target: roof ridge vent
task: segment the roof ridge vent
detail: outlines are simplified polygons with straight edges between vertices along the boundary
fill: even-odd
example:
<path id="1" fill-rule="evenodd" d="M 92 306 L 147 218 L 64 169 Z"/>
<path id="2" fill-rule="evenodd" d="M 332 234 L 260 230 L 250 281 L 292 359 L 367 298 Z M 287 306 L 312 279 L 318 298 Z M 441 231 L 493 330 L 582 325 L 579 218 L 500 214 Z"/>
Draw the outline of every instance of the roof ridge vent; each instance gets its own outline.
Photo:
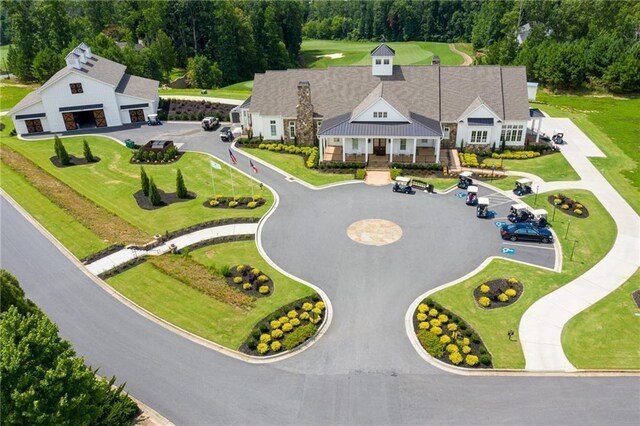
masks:
<path id="1" fill-rule="evenodd" d="M 68 67 L 76 68 L 77 69 L 81 69 L 80 61 L 78 55 L 77 56 L 74 52 L 70 52 L 65 58 L 66 63 Z"/>

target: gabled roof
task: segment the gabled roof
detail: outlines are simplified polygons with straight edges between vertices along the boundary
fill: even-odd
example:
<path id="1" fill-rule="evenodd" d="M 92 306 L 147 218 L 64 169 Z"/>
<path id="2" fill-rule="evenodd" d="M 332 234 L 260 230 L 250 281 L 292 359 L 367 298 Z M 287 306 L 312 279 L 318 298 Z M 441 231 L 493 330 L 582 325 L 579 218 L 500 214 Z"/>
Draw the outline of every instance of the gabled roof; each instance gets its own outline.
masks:
<path id="1" fill-rule="evenodd" d="M 87 58 L 87 63 L 80 63 L 80 70 L 71 66 L 66 66 L 53 75 L 38 91 L 40 92 L 48 87 L 66 75 L 73 73 L 80 75 L 85 75 L 96 80 L 100 81 L 115 87 L 118 85 L 125 73 L 126 66 L 94 54 L 92 54 L 92 58 Z"/>
<path id="2" fill-rule="evenodd" d="M 381 44 L 371 51 L 370 55 L 373 57 L 380 56 L 388 57 L 389 56 L 395 56 L 395 50 L 391 48 L 387 45 L 385 43 L 381 43 Z"/>
<path id="3" fill-rule="evenodd" d="M 35 104 L 41 101 L 41 97 L 35 90 L 29 93 L 12 108 L 7 114 L 12 115 L 19 111 Z"/>
<path id="4" fill-rule="evenodd" d="M 410 113 L 412 122 L 396 122 L 382 121 L 370 122 L 350 121 L 350 113 L 343 114 L 329 118 L 323 121 L 318 132 L 318 136 L 379 136 L 398 137 L 419 138 L 438 137 L 442 136 L 440 125 L 437 121 L 429 119 L 414 113 Z"/>
<path id="5" fill-rule="evenodd" d="M 481 106 L 483 106 L 488 109 L 491 113 L 497 117 L 501 117 L 494 111 L 484 102 L 480 96 L 478 96 L 469 106 L 458 118 L 457 121 L 461 121 L 462 120 L 474 111 Z"/>
<path id="6" fill-rule="evenodd" d="M 116 93 L 151 100 L 155 100 L 157 95 L 159 83 L 158 81 L 140 77 L 127 74 L 124 74 L 116 89 Z"/>
<path id="7" fill-rule="evenodd" d="M 385 91 L 383 82 L 380 82 L 363 100 L 359 105 L 355 107 L 351 114 L 350 121 L 354 121 L 364 112 L 381 99 L 385 101 L 399 113 L 409 121 L 409 111 L 389 90 Z"/>

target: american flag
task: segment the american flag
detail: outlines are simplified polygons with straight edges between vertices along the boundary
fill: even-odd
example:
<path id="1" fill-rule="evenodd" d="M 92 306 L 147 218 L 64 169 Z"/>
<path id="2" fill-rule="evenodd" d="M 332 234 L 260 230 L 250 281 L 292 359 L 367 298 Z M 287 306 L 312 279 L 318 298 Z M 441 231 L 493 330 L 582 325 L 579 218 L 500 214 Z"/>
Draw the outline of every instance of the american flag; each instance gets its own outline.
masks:
<path id="1" fill-rule="evenodd" d="M 257 174 L 258 173 L 258 169 L 251 160 L 249 160 L 250 166 L 253 171 L 253 172 Z"/>
<path id="2" fill-rule="evenodd" d="M 229 152 L 230 158 L 232 163 L 234 164 L 232 165 L 236 165 L 237 163 L 237 159 L 234 155 L 230 149 L 228 150 Z"/>

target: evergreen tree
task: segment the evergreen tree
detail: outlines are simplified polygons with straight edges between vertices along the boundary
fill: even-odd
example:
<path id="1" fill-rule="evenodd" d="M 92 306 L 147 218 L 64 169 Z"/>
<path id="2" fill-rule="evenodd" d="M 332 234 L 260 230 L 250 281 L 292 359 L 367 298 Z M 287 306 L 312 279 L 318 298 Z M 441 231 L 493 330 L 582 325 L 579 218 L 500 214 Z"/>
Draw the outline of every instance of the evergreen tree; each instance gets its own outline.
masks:
<path id="1" fill-rule="evenodd" d="M 69 156 L 62 142 L 56 134 L 54 137 L 54 148 L 58 161 L 63 165 L 67 165 L 71 164 Z"/>
<path id="2" fill-rule="evenodd" d="M 83 153 L 86 160 L 90 163 L 95 161 L 95 159 L 87 142 L 86 139 L 83 139 Z"/>
<path id="3" fill-rule="evenodd" d="M 148 177 L 143 167 L 141 167 L 140 171 L 141 183 L 141 187 L 142 191 L 145 196 L 149 196 L 149 192 L 150 182 Z"/>
<path id="4" fill-rule="evenodd" d="M 0 312 L 6 312 L 12 305 L 16 308 L 20 314 L 24 315 L 39 311 L 35 304 L 25 297 L 24 291 L 20 286 L 16 278 L 4 269 L 0 269 Z"/>
<path id="5" fill-rule="evenodd" d="M 65 62 L 61 55 L 49 47 L 46 47 L 38 52 L 33 60 L 32 71 L 33 76 L 38 82 L 43 83 L 47 81 L 52 76 L 64 66 Z"/>
<path id="6" fill-rule="evenodd" d="M 149 181 L 149 195 L 148 195 L 150 203 L 154 206 L 156 206 L 160 205 L 162 201 L 157 187 L 153 180 L 153 178 L 150 178 Z"/>
<path id="7" fill-rule="evenodd" d="M 183 176 L 180 169 L 177 170 L 176 183 L 176 189 L 177 197 L 182 199 L 187 198 L 188 198 L 188 192 L 184 182 Z"/>

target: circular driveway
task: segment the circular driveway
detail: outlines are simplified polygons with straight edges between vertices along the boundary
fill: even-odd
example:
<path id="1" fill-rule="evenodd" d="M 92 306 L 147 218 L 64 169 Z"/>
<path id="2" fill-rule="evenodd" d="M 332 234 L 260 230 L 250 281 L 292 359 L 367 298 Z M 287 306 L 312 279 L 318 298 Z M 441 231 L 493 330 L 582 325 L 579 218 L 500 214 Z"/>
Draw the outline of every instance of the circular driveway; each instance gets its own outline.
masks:
<path id="1" fill-rule="evenodd" d="M 513 424 L 636 424 L 640 387 L 637 378 L 543 377 L 464 377 L 450 375 L 425 363 L 416 353 L 404 333 L 404 315 L 411 302 L 424 291 L 458 277 L 477 267 L 487 256 L 500 255 L 503 245 L 493 221 L 476 220 L 474 210 L 455 195 L 393 194 L 390 187 L 370 187 L 355 183 L 314 192 L 260 165 L 259 179 L 276 189 L 281 203 L 264 225 L 261 240 L 268 256 L 284 269 L 323 288 L 331 300 L 335 315 L 326 335 L 311 348 L 294 357 L 270 365 L 249 365 L 190 342 L 133 312 L 95 284 L 15 210 L 2 199 L 2 266 L 16 275 L 30 297 L 58 323 L 63 336 L 71 340 L 80 354 L 105 375 L 116 374 L 132 394 L 178 424 Z M 348 238 L 346 230 L 355 220 L 386 219 L 402 227 L 403 235 L 396 243 L 378 247 L 359 244 Z M 194 132 L 194 125 L 184 126 L 184 148 L 211 152 L 224 161 L 228 159 L 227 144 L 221 144 L 214 133 Z M 550 250 L 518 249 L 517 255 L 530 250 L 547 264 Z M 248 172 L 248 160 L 238 153 L 239 166 Z M 179 134 L 181 124 L 171 124 L 171 133 Z M 497 214 L 502 217 L 508 203 Z"/>

